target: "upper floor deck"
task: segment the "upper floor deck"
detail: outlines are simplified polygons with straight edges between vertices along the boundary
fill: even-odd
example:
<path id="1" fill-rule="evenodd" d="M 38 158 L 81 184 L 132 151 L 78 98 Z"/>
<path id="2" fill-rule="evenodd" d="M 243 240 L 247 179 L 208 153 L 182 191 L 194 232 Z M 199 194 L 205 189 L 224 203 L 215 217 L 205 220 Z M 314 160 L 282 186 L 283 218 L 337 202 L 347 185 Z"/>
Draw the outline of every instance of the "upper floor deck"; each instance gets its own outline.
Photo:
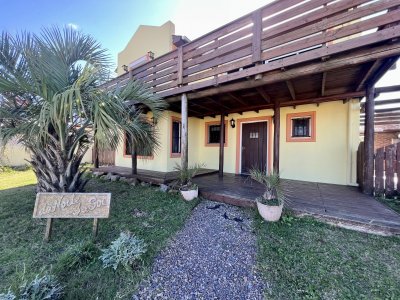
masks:
<path id="1" fill-rule="evenodd" d="M 387 60 L 395 60 L 400 54 L 400 47 L 398 39 L 400 35 L 400 0 L 310 0 L 306 1 L 286 0 L 278 0 L 227 24 L 162 56 L 142 65 L 111 81 L 107 85 L 111 87 L 117 84 L 123 84 L 131 78 L 142 80 L 155 92 L 172 103 L 178 100 L 181 93 L 188 93 L 189 99 L 211 98 L 217 95 L 219 99 L 238 103 L 243 101 L 242 96 L 233 94 L 238 91 L 257 87 L 257 98 L 264 99 L 263 106 L 268 107 L 268 100 L 279 98 L 282 103 L 302 100 L 322 98 L 332 95 L 362 96 L 365 84 L 388 64 Z M 303 78 L 298 82 L 293 82 L 299 78 Z"/>

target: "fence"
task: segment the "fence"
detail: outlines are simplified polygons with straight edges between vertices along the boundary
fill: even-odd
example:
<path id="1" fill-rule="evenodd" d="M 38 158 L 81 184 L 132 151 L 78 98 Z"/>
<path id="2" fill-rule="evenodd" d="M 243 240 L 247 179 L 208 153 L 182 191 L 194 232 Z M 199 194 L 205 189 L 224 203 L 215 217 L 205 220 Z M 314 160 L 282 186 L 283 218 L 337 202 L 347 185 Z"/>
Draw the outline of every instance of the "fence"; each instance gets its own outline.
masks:
<path id="1" fill-rule="evenodd" d="M 379 196 L 383 195 L 386 197 L 393 197 L 400 194 L 400 182 L 399 178 L 400 168 L 400 143 L 398 143 L 377 149 L 374 158 L 374 193 Z M 364 150 L 364 143 L 360 143 L 358 150 L 357 161 L 357 176 L 359 185 L 362 186 L 363 180 L 363 172 Z"/>
<path id="2" fill-rule="evenodd" d="M 99 150 L 98 153 L 99 162 L 99 166 L 111 165 L 115 165 L 115 151 L 113 150 Z M 95 163 L 95 159 L 96 155 L 95 151 L 95 147 L 93 147 L 92 154 L 92 162 Z"/>

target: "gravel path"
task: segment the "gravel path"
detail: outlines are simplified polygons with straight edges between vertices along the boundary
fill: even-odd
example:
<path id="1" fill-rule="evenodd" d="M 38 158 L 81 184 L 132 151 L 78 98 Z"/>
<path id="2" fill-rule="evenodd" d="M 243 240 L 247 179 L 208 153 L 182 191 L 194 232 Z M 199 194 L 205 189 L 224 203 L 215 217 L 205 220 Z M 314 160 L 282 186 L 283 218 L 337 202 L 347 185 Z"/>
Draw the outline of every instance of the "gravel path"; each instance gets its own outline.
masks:
<path id="1" fill-rule="evenodd" d="M 209 201 L 202 201 L 193 211 L 192 215 L 183 228 L 155 260 L 150 278 L 142 284 L 133 299 L 263 299 L 263 284 L 255 269 L 256 247 L 256 239 L 251 227 L 251 216 L 241 208 Z"/>

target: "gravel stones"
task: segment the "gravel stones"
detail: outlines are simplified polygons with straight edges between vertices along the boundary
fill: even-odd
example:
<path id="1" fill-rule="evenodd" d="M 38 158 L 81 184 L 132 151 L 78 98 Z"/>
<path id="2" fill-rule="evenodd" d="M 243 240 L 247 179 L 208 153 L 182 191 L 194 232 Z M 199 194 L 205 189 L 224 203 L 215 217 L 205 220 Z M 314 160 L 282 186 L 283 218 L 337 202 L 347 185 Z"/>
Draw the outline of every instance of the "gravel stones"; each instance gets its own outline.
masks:
<path id="1" fill-rule="evenodd" d="M 155 261 L 151 273 L 150 278 L 142 283 L 133 299 L 263 299 L 263 283 L 255 268 L 256 262 L 256 237 L 252 231 L 250 213 L 240 208 L 208 201 L 202 201 L 193 211 L 192 215 L 184 227 L 171 241 L 167 247 L 163 249 Z"/>

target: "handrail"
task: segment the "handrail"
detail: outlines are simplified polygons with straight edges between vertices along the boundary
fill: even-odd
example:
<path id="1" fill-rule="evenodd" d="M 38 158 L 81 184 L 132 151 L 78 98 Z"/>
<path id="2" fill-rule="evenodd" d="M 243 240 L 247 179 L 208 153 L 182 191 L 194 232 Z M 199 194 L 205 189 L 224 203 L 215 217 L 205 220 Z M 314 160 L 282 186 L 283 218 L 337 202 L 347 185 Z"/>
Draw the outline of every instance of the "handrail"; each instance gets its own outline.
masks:
<path id="1" fill-rule="evenodd" d="M 400 12 L 398 0 L 382 0 L 378 1 L 364 0 L 305 0 L 301 1 L 291 0 L 275 1 L 237 19 L 143 65 L 111 81 L 107 85 L 123 84 L 132 77 L 143 81 L 156 93 L 166 97 L 195 89 L 208 87 L 239 79 L 278 68 L 277 60 L 283 65 L 296 64 L 353 49 L 392 39 L 400 36 Z M 378 32 L 373 30 L 382 29 Z"/>

